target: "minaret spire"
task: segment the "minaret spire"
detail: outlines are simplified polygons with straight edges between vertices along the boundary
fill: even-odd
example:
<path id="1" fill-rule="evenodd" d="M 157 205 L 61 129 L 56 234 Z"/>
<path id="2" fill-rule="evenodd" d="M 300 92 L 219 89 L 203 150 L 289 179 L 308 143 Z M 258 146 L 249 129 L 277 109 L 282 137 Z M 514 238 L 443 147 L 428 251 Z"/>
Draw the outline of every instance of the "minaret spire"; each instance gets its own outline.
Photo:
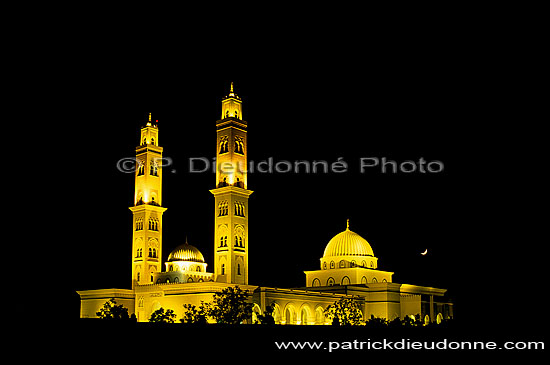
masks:
<path id="1" fill-rule="evenodd" d="M 346 226 L 347 224 L 346 229 L 347 230 L 349 230 L 349 221 L 350 221 L 348 217 L 347 221 Z"/>

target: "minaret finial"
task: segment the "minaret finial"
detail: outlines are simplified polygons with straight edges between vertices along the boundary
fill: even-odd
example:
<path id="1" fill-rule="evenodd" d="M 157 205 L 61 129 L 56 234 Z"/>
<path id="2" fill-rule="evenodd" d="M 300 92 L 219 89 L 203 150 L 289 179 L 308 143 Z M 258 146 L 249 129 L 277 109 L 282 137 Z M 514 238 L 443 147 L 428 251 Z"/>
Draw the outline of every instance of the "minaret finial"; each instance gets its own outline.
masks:
<path id="1" fill-rule="evenodd" d="M 230 89 L 230 93 L 233 93 L 233 82 L 231 82 Z"/>
<path id="2" fill-rule="evenodd" d="M 147 121 L 151 122 L 151 114 L 153 113 L 149 113 L 149 120 Z"/>
<path id="3" fill-rule="evenodd" d="M 346 230 L 349 230 L 349 219 L 347 219 L 347 225 Z"/>

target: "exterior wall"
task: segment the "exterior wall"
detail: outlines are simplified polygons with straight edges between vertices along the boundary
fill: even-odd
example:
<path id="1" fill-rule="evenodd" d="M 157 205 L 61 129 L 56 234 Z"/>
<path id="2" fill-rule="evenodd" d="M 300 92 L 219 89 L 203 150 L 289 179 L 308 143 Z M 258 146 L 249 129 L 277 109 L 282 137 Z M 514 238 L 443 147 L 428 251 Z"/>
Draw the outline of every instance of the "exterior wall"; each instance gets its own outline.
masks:
<path id="1" fill-rule="evenodd" d="M 122 305 L 128 309 L 128 314 L 130 315 L 134 313 L 135 303 L 135 296 L 133 290 L 125 289 L 100 289 L 96 290 L 86 290 L 77 292 L 81 298 L 81 303 L 80 318 L 97 318 L 96 314 L 108 300 L 114 298 L 117 305 Z"/>
<path id="2" fill-rule="evenodd" d="M 324 310 L 329 306 L 343 297 L 352 297 L 349 295 L 334 293 L 324 293 L 315 291 L 292 289 L 286 289 L 263 287 L 259 287 L 254 294 L 254 303 L 258 304 L 258 311 L 261 315 L 267 306 L 274 304 L 275 308 L 273 313 L 276 324 L 291 325 L 326 325 L 331 324 L 324 314 Z"/>
<path id="3" fill-rule="evenodd" d="M 332 285 L 346 285 L 365 284 L 387 282 L 391 282 L 392 278 L 393 272 L 389 272 L 378 270 L 356 267 L 352 268 L 345 268 L 321 270 L 309 271 L 305 271 L 306 277 L 306 287 L 327 286 L 331 286 L 330 282 L 331 278 L 334 282 Z M 316 285 L 317 282 L 320 285 Z"/>
<path id="4" fill-rule="evenodd" d="M 139 322 L 147 322 L 154 311 L 160 308 L 168 309 L 172 309 L 177 316 L 175 320 L 179 321 L 183 316 L 184 311 L 183 304 L 191 304 L 200 307 L 201 301 L 208 302 L 212 302 L 214 293 L 221 292 L 224 288 L 233 287 L 236 285 L 213 282 L 193 282 L 195 283 L 175 284 L 155 284 L 139 286 L 135 288 L 136 304 L 136 316 Z M 256 287 L 254 286 L 240 285 L 241 289 L 253 292 Z"/>

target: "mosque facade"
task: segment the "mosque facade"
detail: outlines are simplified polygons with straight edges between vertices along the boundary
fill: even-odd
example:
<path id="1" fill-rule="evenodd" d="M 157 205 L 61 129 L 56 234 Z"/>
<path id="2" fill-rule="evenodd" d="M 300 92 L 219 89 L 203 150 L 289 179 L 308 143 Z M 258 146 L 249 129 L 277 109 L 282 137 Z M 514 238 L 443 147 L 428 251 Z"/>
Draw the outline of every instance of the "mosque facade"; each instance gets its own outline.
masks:
<path id="1" fill-rule="evenodd" d="M 216 123 L 216 187 L 210 191 L 214 197 L 214 262 L 210 272 L 201 251 L 187 241 L 170 252 L 166 262 L 162 266 L 162 217 L 165 210 L 162 200 L 162 148 L 159 144 L 159 127 L 150 119 L 141 129 L 139 145 L 136 149 L 135 190 L 133 205 L 129 208 L 132 213 L 132 284 L 130 289 L 102 289 L 77 291 L 81 299 L 81 318 L 93 318 L 106 301 L 112 298 L 125 307 L 141 322 L 146 322 L 157 308 L 172 309 L 178 318 L 183 318 L 184 304 L 200 305 L 201 301 L 211 302 L 214 294 L 228 287 L 239 287 L 252 293 L 250 300 L 254 303 L 253 317 L 264 312 L 268 306 L 274 305 L 273 316 L 276 324 L 324 325 L 331 323 L 324 313 L 326 308 L 342 298 L 353 298 L 359 303 L 365 319 L 372 316 L 389 320 L 419 315 L 425 323 L 453 318 L 453 306 L 446 297 L 447 289 L 396 283 L 392 281 L 393 272 L 380 270 L 372 248 L 368 241 L 350 229 L 349 219 L 345 230 L 335 235 L 326 245 L 318 270 L 305 271 L 305 286 L 298 288 L 278 288 L 249 284 L 248 200 L 253 191 L 249 190 L 246 170 L 234 166 L 247 166 L 248 155 L 247 142 L 247 123 L 243 118 L 241 98 L 235 93 L 231 83 L 230 93 L 222 101 L 222 116 Z"/>

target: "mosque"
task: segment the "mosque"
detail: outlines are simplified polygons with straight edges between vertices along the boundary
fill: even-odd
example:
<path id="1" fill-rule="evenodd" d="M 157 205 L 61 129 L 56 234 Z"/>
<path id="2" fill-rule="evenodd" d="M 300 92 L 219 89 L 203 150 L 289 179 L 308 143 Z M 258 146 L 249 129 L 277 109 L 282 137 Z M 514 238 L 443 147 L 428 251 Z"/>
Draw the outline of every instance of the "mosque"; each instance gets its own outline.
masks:
<path id="1" fill-rule="evenodd" d="M 165 210 L 162 200 L 162 148 L 159 144 L 159 127 L 151 118 L 141 130 L 139 145 L 136 149 L 135 190 L 133 205 L 129 208 L 133 214 L 131 263 L 132 269 L 132 289 L 102 289 L 77 291 L 81 299 L 81 318 L 93 318 L 106 301 L 113 297 L 141 322 L 146 322 L 154 311 L 160 308 L 172 309 L 179 320 L 184 314 L 183 304 L 200 305 L 201 301 L 211 302 L 213 294 L 231 286 L 238 286 L 252 293 L 253 319 L 270 305 L 274 306 L 273 316 L 276 324 L 324 325 L 330 323 L 323 313 L 327 307 L 342 298 L 354 298 L 360 303 L 364 319 L 372 316 L 389 319 L 420 315 L 425 323 L 451 318 L 453 314 L 453 305 L 445 298 L 446 289 L 396 283 L 392 281 L 393 272 L 378 270 L 377 259 L 371 246 L 364 238 L 350 229 L 348 220 L 346 229 L 333 237 L 326 245 L 319 269 L 305 272 L 305 286 L 292 289 L 269 287 L 249 284 L 248 269 L 249 261 L 248 248 L 255 243 L 248 240 L 248 200 L 253 191 L 248 189 L 247 173 L 244 169 L 227 167 L 247 166 L 247 123 L 243 118 L 241 98 L 235 93 L 231 83 L 230 93 L 222 101 L 221 117 L 216 123 L 217 144 L 216 159 L 216 186 L 210 191 L 214 197 L 214 259 L 212 272 L 207 271 L 207 265 L 200 250 L 186 241 L 169 253 L 167 260 L 162 267 L 162 217 Z"/>

